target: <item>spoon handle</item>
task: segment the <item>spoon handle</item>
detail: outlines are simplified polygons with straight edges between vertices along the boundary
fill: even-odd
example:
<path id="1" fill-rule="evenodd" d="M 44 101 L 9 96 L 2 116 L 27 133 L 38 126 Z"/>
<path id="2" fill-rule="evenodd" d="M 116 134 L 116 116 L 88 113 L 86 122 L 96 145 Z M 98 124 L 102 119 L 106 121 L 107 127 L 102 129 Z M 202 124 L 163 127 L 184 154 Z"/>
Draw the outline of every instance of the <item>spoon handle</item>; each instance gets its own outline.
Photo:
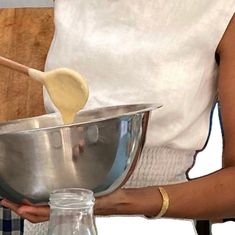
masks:
<path id="1" fill-rule="evenodd" d="M 28 75 L 28 71 L 29 67 L 26 66 L 11 60 L 4 57 L 0 56 L 0 65 L 4 66 L 17 71 L 25 74 Z"/>

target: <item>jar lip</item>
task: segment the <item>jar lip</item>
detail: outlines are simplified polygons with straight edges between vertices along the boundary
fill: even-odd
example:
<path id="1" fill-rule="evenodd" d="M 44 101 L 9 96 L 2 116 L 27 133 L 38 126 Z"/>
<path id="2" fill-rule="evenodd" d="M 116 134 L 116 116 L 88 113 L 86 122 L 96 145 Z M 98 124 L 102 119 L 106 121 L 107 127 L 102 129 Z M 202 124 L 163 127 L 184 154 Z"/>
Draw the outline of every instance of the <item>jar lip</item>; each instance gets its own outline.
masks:
<path id="1" fill-rule="evenodd" d="M 89 190 L 90 189 L 80 188 L 62 188 L 60 189 L 56 189 L 51 192 L 51 195 L 62 193 L 75 193 L 73 194 L 79 193 L 83 193 L 81 192 L 86 193 L 90 195 L 93 195 L 93 191 Z"/>
<path id="2" fill-rule="evenodd" d="M 54 208 L 59 207 L 57 208 L 70 209 L 87 208 L 93 206 L 95 200 L 93 192 L 91 190 L 80 188 L 67 188 L 63 189 L 58 189 L 53 191 L 50 195 L 50 200 L 49 205 Z"/>

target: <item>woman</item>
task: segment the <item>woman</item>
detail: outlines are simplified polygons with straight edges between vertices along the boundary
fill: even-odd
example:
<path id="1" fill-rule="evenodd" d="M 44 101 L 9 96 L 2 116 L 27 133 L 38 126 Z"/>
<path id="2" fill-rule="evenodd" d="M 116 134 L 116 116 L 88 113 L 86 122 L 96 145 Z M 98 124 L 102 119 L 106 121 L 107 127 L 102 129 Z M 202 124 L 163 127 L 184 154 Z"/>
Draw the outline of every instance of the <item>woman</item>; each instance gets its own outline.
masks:
<path id="1" fill-rule="evenodd" d="M 134 215 L 139 214 L 151 217 L 157 216 L 178 218 L 201 219 L 235 217 L 235 189 L 234 185 L 235 169 L 235 126 L 234 122 L 235 112 L 234 103 L 235 69 L 235 17 L 233 17 L 235 6 L 235 0 L 226 0 L 226 6 L 223 0 L 212 1 L 208 0 L 201 1 L 173 0 L 169 1 L 141 0 L 134 1 L 128 0 L 87 1 L 83 0 L 56 0 L 55 5 L 55 15 L 56 33 L 47 60 L 47 70 L 59 67 L 70 67 L 80 72 L 88 81 L 91 95 L 86 108 L 129 103 L 146 102 L 155 102 L 163 104 L 163 108 L 158 112 L 153 112 L 150 124 L 145 148 L 137 167 L 125 187 L 105 197 L 97 198 L 94 211 L 98 215 Z M 207 140 L 210 123 L 210 113 L 219 95 L 224 135 L 224 147 L 223 154 L 224 168 L 210 175 L 190 181 L 187 180 L 187 170 L 193 166 L 195 154 L 203 148 Z M 49 207 L 34 207 L 19 205 L 3 200 L 2 205 L 6 206 L 33 223 L 47 221 L 49 217 Z M 48 111 L 55 111 L 46 96 L 45 102 Z M 36 234 L 37 224 L 30 234 Z M 216 79 L 219 71 L 219 80 Z"/>

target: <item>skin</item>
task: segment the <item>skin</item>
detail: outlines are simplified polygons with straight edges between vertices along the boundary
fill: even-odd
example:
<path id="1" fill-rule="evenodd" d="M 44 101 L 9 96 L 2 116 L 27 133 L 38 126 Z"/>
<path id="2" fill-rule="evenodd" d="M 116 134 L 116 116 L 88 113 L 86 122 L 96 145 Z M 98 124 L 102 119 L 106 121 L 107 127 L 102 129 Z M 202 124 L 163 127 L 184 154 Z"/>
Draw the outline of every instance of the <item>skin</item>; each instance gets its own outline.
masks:
<path id="1" fill-rule="evenodd" d="M 218 47 L 217 52 L 220 58 L 219 73 L 219 82 L 218 87 L 224 133 L 223 165 L 222 169 L 209 175 L 205 176 L 183 183 L 172 185 L 165 185 L 164 187 L 169 195 L 170 201 L 170 205 L 165 217 L 169 217 L 195 219 L 205 219 L 228 218 L 235 217 L 235 188 L 234 184 L 235 174 L 235 123 L 234 119 L 235 115 L 235 91 L 234 93 L 235 82 L 235 16 L 234 16 L 227 29 Z M 119 189 L 112 193 L 106 196 L 97 198 L 95 205 L 95 215 L 131 215 L 142 214 L 150 216 L 157 215 L 160 210 L 162 203 L 162 199 L 157 186 L 150 187 L 129 189 Z M 50 211 L 48 206 L 40 206 L 40 207 L 15 204 L 5 199 L 1 203 L 2 205 L 10 208 L 18 214 L 23 217 L 34 223 L 48 220 Z"/>

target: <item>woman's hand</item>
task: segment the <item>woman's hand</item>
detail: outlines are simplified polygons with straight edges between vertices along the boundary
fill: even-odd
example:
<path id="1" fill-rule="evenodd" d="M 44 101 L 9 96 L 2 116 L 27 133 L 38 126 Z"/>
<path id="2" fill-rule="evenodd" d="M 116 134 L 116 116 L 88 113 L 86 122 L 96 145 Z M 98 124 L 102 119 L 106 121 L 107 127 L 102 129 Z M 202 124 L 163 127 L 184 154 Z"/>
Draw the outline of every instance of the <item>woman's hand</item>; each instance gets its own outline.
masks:
<path id="1" fill-rule="evenodd" d="M 160 210 L 162 201 L 161 196 L 157 187 L 147 187 L 143 188 L 123 189 L 119 189 L 112 193 L 108 195 L 96 198 L 95 209 L 95 214 L 98 215 L 143 215 L 152 216 L 157 215 Z"/>
<path id="2" fill-rule="evenodd" d="M 33 223 L 45 222 L 45 221 L 49 220 L 50 210 L 49 206 L 38 206 L 22 205 L 11 202 L 6 199 L 4 199 L 1 201 L 1 205 L 11 209 L 13 211 L 20 216 L 28 220 Z"/>
<path id="3" fill-rule="evenodd" d="M 150 216 L 155 215 L 159 212 L 161 203 L 161 197 L 157 187 L 145 187 L 147 188 L 129 189 L 119 189 L 112 193 L 108 195 L 96 198 L 95 207 L 95 215 L 135 215 L 139 214 L 146 215 Z M 49 220 L 50 212 L 49 206 L 22 205 L 11 202 L 6 199 L 1 200 L 1 205 L 2 205 L 10 209 L 20 216 L 28 220 L 33 223 L 45 222 L 45 221 Z"/>

